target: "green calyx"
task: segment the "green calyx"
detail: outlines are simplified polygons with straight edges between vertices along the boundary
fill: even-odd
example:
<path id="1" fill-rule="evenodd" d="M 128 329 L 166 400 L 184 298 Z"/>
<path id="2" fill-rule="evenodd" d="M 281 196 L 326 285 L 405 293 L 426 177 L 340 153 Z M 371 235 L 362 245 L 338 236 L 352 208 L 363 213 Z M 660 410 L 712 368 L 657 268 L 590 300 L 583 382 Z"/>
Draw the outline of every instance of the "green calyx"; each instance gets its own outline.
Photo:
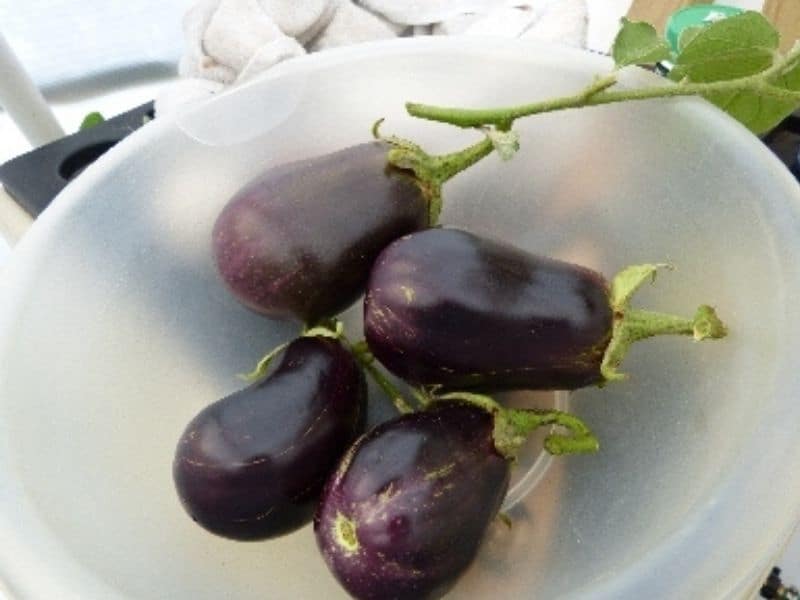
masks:
<path id="1" fill-rule="evenodd" d="M 328 322 L 322 323 L 312 327 L 304 329 L 301 335 L 303 337 L 323 337 L 340 340 L 344 334 L 344 327 L 341 321 L 335 319 Z"/>
<path id="2" fill-rule="evenodd" d="M 372 132 L 374 137 L 390 145 L 387 157 L 389 164 L 398 169 L 412 172 L 428 203 L 428 226 L 437 225 L 442 208 L 442 187 L 448 180 L 481 160 L 497 148 L 502 157 L 510 157 L 518 146 L 518 139 L 514 133 L 501 131 L 491 128 L 483 139 L 459 151 L 441 155 L 430 155 L 418 145 L 408 140 L 391 135 L 383 136 L 379 131 L 384 119 L 380 119 L 373 125 Z"/>
<path id="3" fill-rule="evenodd" d="M 270 365 L 278 354 L 284 350 L 289 345 L 288 341 L 277 346 L 260 359 L 254 368 L 250 372 L 239 374 L 239 378 L 251 383 L 253 383 L 262 379 L 268 374 Z"/>
<path id="4" fill-rule="evenodd" d="M 480 394 L 461 392 L 452 392 L 435 397 L 437 401 L 461 401 L 480 407 L 493 415 L 494 419 L 493 435 L 495 447 L 506 458 L 513 461 L 531 433 L 542 426 L 558 426 L 564 428 L 568 433 L 551 433 L 545 438 L 544 445 L 546 451 L 553 455 L 594 453 L 599 449 L 599 442 L 586 424 L 576 416 L 558 410 L 514 409 L 503 407 L 490 397 Z"/>
<path id="5" fill-rule="evenodd" d="M 264 378 L 268 374 L 270 366 L 276 357 L 288 346 L 290 342 L 284 342 L 274 348 L 263 357 L 259 361 L 252 371 L 239 375 L 240 378 L 252 383 Z M 301 334 L 301 337 L 325 337 L 333 339 L 340 339 L 343 335 L 343 324 L 337 320 L 331 321 L 311 327 L 305 328 Z"/>
<path id="6" fill-rule="evenodd" d="M 401 414 L 413 412 L 414 409 L 401 392 L 377 366 L 375 359 L 364 340 L 354 343 L 349 340 L 345 334 L 343 323 L 337 319 L 330 319 L 304 329 L 300 337 L 320 337 L 338 340 L 352 355 L 364 370 L 386 394 Z M 260 380 L 267 376 L 270 366 L 276 357 L 288 346 L 290 342 L 285 342 L 274 348 L 263 357 L 259 361 L 253 370 L 245 374 L 239 374 L 240 378 L 252 383 Z M 414 398 L 422 398 L 421 392 L 416 392 Z"/>
<path id="7" fill-rule="evenodd" d="M 610 293 L 610 305 L 614 316 L 611 339 L 604 353 L 600 368 L 601 380 L 600 385 L 613 381 L 625 379 L 625 375 L 617 371 L 631 345 L 637 341 L 660 335 L 679 335 L 692 336 L 695 341 L 724 338 L 727 334 L 727 329 L 712 307 L 705 305 L 699 306 L 692 318 L 685 318 L 669 314 L 630 308 L 631 299 L 639 288 L 647 281 L 653 282 L 659 269 L 672 267 L 665 264 L 645 264 L 628 267 L 617 274 L 612 281 Z"/>

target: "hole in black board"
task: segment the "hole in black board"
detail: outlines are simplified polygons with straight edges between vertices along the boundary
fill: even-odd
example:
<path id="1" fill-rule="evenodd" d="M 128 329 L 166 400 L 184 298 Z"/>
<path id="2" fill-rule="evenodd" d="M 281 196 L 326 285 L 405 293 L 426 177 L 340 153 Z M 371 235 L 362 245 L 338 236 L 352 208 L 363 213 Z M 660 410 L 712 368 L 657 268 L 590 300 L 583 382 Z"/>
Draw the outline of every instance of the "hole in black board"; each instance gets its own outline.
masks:
<path id="1" fill-rule="evenodd" d="M 59 168 L 59 173 L 62 178 L 69 181 L 76 177 L 88 166 L 117 143 L 116 139 L 115 141 L 110 141 L 100 142 L 80 149 L 74 152 L 63 161 Z"/>

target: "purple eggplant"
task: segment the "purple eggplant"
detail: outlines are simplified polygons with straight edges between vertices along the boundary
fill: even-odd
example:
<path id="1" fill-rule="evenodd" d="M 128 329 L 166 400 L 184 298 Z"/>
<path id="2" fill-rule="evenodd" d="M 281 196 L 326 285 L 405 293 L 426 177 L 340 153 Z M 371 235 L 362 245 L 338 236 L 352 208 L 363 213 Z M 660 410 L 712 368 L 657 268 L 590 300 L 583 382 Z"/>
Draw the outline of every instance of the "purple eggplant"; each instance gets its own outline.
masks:
<path id="1" fill-rule="evenodd" d="M 636 340 L 667 333 L 692 335 L 697 339 L 724 337 L 726 330 L 711 307 L 701 306 L 692 320 L 629 308 L 630 296 L 663 265 L 639 265 L 623 270 L 610 286 L 600 274 L 577 265 L 533 255 L 509 245 L 455 229 L 430 229 L 398 239 L 381 253 L 372 269 L 364 305 L 365 336 L 372 352 L 391 372 L 415 384 L 439 385 L 446 389 L 574 389 L 624 377 L 616 371 L 629 345 Z"/>
<path id="2" fill-rule="evenodd" d="M 414 175 L 387 165 L 388 144 L 373 142 L 347 148 L 327 155 L 284 165 L 268 170 L 235 194 L 218 217 L 213 230 L 213 252 L 218 271 L 230 290 L 245 305 L 270 317 L 293 318 L 308 324 L 333 316 L 350 306 L 363 292 L 372 263 L 380 251 L 394 239 L 428 225 L 428 203 Z"/>
<path id="3" fill-rule="evenodd" d="M 178 494 L 185 509 L 196 522 L 213 533 L 234 539 L 253 540 L 278 536 L 292 531 L 309 522 L 324 484 L 340 458 L 362 430 L 365 416 L 366 386 L 363 373 L 350 352 L 336 340 L 322 337 L 301 337 L 289 343 L 273 373 L 256 383 L 206 407 L 189 423 L 178 443 L 173 466 L 173 475 Z"/>
<path id="4" fill-rule="evenodd" d="M 383 424 L 364 436 L 351 448 L 325 489 L 314 523 L 318 545 L 327 564 L 341 584 L 354 597 L 363 600 L 417 600 L 442 597 L 474 559 L 488 526 L 499 510 L 509 484 L 510 462 L 493 446 L 493 416 L 482 408 L 458 403 L 443 403 L 429 411 L 409 414 Z"/>
<path id="5" fill-rule="evenodd" d="M 589 453 L 597 451 L 598 441 L 581 419 L 563 412 L 502 408 L 489 397 L 457 392 L 433 403 L 427 410 L 404 415 L 382 424 L 359 439 L 345 455 L 324 490 L 314 521 L 317 543 L 330 570 L 346 590 L 358 600 L 420 600 L 438 598 L 446 593 L 473 561 L 491 521 L 497 515 L 508 488 L 511 464 L 531 431 L 541 426 L 562 426 L 568 434 L 550 433 L 545 440 L 545 449 L 552 454 Z"/>

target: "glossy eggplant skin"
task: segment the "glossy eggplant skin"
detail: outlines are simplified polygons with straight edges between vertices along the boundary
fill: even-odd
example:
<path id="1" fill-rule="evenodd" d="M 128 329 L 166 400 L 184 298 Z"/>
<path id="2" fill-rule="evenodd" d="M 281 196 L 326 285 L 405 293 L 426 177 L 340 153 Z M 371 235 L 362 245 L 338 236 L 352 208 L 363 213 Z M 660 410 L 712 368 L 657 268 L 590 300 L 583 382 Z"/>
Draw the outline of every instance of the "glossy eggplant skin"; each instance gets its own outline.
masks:
<path id="1" fill-rule="evenodd" d="M 386 157 L 388 147 L 382 142 L 371 142 L 347 148 L 334 153 L 273 168 L 248 184 L 231 199 L 219 216 L 213 229 L 213 252 L 218 271 L 230 290 L 245 305 L 270 317 L 295 319 L 308 324 L 336 315 L 351 305 L 363 293 L 372 263 L 382 249 L 396 238 L 427 226 L 428 204 L 412 175 L 387 166 Z"/>
<path id="2" fill-rule="evenodd" d="M 343 587 L 358 600 L 419 600 L 439 598 L 449 590 L 474 559 L 488 526 L 499 510 L 508 488 L 511 463 L 497 452 L 492 436 L 493 416 L 477 406 L 447 402 L 425 411 L 405 415 L 384 423 L 361 438 L 348 452 L 324 491 L 314 523 L 318 545 L 328 566 Z"/>
<path id="3" fill-rule="evenodd" d="M 297 338 L 286 349 L 275 371 L 259 382 L 206 407 L 188 425 L 178 443 L 173 466 L 174 482 L 184 508 L 196 522 L 213 533 L 233 539 L 252 540 L 274 537 L 293 531 L 311 520 L 317 501 L 326 481 L 340 458 L 363 429 L 366 406 L 366 385 L 363 373 L 352 356 L 338 341 L 320 337 Z"/>
<path id="4" fill-rule="evenodd" d="M 392 373 L 417 384 L 438 384 L 446 388 L 494 390 L 513 389 L 574 389 L 600 382 L 600 363 L 611 336 L 613 319 L 608 286 L 602 276 L 586 268 L 524 252 L 512 246 L 456 229 L 431 229 L 403 237 L 386 248 L 377 259 L 370 276 L 364 307 L 365 336 L 373 353 Z"/>

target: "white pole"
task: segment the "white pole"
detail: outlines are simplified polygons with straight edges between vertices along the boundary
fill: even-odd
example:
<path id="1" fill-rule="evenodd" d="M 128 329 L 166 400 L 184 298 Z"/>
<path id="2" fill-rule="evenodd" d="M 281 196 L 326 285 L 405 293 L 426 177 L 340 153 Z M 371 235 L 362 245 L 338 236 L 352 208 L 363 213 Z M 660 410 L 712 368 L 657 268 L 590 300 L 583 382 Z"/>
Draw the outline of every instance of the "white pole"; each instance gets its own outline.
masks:
<path id="1" fill-rule="evenodd" d="M 0 34 L 0 104 L 7 112 L 31 144 L 36 147 L 62 137 L 64 132 L 52 111 L 1 33 Z"/>

